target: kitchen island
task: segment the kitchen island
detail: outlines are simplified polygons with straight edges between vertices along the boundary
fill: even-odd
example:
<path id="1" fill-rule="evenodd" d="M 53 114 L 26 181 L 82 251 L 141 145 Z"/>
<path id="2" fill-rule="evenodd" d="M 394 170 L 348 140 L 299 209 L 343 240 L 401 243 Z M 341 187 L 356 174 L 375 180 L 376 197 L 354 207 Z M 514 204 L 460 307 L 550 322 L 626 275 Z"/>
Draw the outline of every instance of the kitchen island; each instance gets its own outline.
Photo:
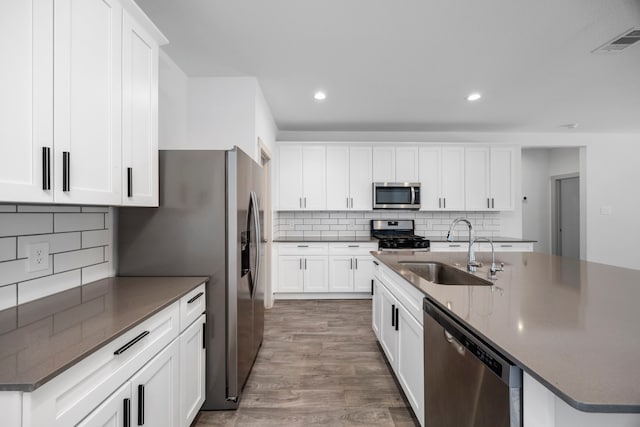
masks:
<path id="1" fill-rule="evenodd" d="M 636 331 L 640 316 L 637 304 L 640 299 L 640 271 L 537 253 L 499 253 L 496 262 L 505 262 L 504 271 L 498 272 L 493 286 L 440 285 L 429 282 L 402 265 L 402 261 L 433 261 L 455 266 L 466 271 L 467 253 L 402 253 L 374 252 L 373 256 L 401 278 L 420 291 L 473 333 L 504 355 L 524 371 L 524 425 L 556 426 L 567 425 L 565 420 L 572 419 L 582 425 L 640 425 L 640 371 L 636 368 L 640 357 L 640 340 Z M 487 279 L 491 253 L 484 253 L 477 256 L 483 264 L 474 275 Z"/>

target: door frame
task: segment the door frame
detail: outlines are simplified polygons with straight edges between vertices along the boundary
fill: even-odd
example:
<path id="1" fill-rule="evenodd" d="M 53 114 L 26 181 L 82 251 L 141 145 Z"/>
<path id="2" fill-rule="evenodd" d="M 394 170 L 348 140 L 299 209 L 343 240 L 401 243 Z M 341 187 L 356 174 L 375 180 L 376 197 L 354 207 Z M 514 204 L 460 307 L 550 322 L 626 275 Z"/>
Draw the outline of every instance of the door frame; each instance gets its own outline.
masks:
<path id="1" fill-rule="evenodd" d="M 263 239 L 265 253 L 264 259 L 265 298 L 264 300 L 265 308 L 272 308 L 274 300 L 272 285 L 272 225 L 272 185 L 271 187 L 273 157 L 271 151 L 259 136 L 257 141 L 260 163 L 263 168 L 263 183 L 264 187 L 263 202 L 264 217 L 263 222 L 264 227 L 263 234 Z"/>
<path id="2" fill-rule="evenodd" d="M 578 178 L 580 187 L 582 188 L 580 173 L 571 173 L 567 174 L 563 174 L 550 177 L 551 215 L 551 254 L 561 256 L 561 241 L 559 229 L 560 219 L 560 193 L 559 188 L 561 180 L 572 178 Z M 582 234 L 582 227 L 579 225 L 579 247 L 582 248 L 583 237 Z M 582 224 L 582 200 L 579 205 L 579 224 Z M 581 191 L 579 189 L 579 195 L 582 199 Z"/>

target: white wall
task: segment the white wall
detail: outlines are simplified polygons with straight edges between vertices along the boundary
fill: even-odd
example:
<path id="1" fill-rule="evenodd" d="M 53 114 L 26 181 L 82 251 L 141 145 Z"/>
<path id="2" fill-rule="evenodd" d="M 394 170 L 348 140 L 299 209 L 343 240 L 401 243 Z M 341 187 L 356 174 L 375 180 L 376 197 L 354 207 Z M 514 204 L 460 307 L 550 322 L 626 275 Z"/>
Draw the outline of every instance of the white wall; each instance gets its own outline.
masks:
<path id="1" fill-rule="evenodd" d="M 259 85 L 256 80 L 255 111 L 255 131 L 256 137 L 260 138 L 270 152 L 274 157 L 276 154 L 275 145 L 276 137 L 278 130 L 270 110 L 270 108 Z"/>
<path id="2" fill-rule="evenodd" d="M 188 126 L 188 79 L 186 75 L 163 50 L 160 50 L 159 71 L 159 149 L 169 149 L 181 146 L 186 143 L 188 135 L 187 124 Z"/>
<path id="3" fill-rule="evenodd" d="M 637 185 L 640 181 L 640 168 L 637 163 L 640 158 L 640 134 L 587 134 L 568 131 L 560 133 L 532 133 L 522 134 L 500 133 L 469 133 L 363 132 L 279 132 L 278 141 L 367 141 L 371 142 L 402 141 L 443 143 L 450 142 L 508 144 L 515 144 L 525 147 L 552 148 L 561 147 L 585 147 L 580 149 L 579 171 L 581 179 L 581 201 L 584 205 L 581 221 L 581 238 L 585 239 L 584 258 L 588 260 L 636 269 L 640 269 L 640 259 L 636 243 L 640 240 L 640 227 L 636 226 L 638 215 L 640 211 L 640 198 L 636 197 Z M 612 214 L 602 214 L 609 209 Z"/>
<path id="4" fill-rule="evenodd" d="M 549 165 L 548 176 L 557 176 L 576 173 L 579 173 L 580 167 L 578 148 L 572 147 L 564 147 L 562 148 L 555 148 L 549 149 Z"/>
<path id="5" fill-rule="evenodd" d="M 538 240 L 534 245 L 534 250 L 540 252 L 551 253 L 550 212 L 549 156 L 551 149 L 522 149 L 522 196 L 528 199 L 522 202 L 523 228 L 523 237 Z"/>

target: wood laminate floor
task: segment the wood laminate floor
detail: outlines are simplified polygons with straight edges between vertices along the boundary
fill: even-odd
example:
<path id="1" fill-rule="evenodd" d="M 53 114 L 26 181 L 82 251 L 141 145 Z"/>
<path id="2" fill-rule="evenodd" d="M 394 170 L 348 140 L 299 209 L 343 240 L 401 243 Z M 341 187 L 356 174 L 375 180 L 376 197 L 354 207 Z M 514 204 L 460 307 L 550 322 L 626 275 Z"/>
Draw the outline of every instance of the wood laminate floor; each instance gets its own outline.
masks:
<path id="1" fill-rule="evenodd" d="M 272 309 L 265 311 L 265 332 L 263 344 L 246 385 L 238 411 L 202 411 L 195 425 L 199 427 L 222 426 L 226 427 L 365 426 L 414 427 L 418 425 L 397 386 L 378 346 L 371 325 L 371 300 L 324 300 L 320 301 L 277 301 Z"/>

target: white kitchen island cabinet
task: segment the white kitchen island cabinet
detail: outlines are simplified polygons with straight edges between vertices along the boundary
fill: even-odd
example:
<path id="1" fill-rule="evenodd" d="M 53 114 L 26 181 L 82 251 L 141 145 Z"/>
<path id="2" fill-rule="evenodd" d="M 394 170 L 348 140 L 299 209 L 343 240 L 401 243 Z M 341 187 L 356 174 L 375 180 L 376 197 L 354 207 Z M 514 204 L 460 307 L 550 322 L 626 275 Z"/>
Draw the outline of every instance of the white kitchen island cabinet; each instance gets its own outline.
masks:
<path id="1" fill-rule="evenodd" d="M 157 199 L 153 186 L 157 179 L 157 137 L 158 45 L 167 41 L 132 0 L 40 1 L 23 1 L 9 0 L 2 10 L 3 15 L 11 25 L 2 25 L 3 51 L 6 65 L 0 73 L 0 84 L 5 95 L 0 102 L 0 135 L 3 142 L 0 148 L 0 201 L 15 202 L 40 202 L 72 204 L 122 205 L 122 185 L 130 168 L 137 181 L 133 186 L 134 191 L 147 197 L 142 199 L 127 199 L 135 204 L 156 205 Z M 127 155 L 127 164 L 123 165 L 123 142 Z"/>
<path id="2" fill-rule="evenodd" d="M 326 150 L 324 146 L 281 145 L 279 152 L 278 164 L 279 180 L 279 209 L 287 211 L 300 210 L 324 210 L 326 206 Z"/>

